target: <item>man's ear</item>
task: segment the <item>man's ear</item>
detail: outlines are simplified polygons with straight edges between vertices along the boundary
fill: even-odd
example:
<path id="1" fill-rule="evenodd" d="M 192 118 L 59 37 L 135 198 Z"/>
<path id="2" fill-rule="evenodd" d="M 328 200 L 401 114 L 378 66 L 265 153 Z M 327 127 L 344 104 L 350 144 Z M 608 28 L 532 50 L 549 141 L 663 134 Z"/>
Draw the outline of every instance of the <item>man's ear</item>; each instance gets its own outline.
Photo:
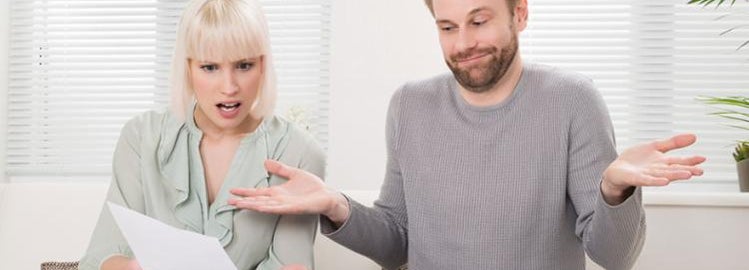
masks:
<path id="1" fill-rule="evenodd" d="M 527 26 L 528 16 L 528 5 L 527 0 L 517 0 L 517 3 L 514 9 L 514 15 L 513 17 L 514 23 L 518 32 L 522 32 Z"/>

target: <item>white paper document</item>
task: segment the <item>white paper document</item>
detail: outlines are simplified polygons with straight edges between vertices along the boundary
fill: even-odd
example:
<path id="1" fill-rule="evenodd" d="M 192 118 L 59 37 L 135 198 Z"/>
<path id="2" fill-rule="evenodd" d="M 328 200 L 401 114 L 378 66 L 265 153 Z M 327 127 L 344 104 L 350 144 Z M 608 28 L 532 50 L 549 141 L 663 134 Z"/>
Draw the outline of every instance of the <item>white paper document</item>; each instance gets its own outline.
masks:
<path id="1" fill-rule="evenodd" d="M 203 270 L 207 269 L 222 270 L 237 270 L 237 269 L 216 238 L 207 236 L 193 232 L 178 229 L 154 219 L 113 203 L 107 202 L 110 211 L 133 252 L 141 267 L 145 270 Z"/>

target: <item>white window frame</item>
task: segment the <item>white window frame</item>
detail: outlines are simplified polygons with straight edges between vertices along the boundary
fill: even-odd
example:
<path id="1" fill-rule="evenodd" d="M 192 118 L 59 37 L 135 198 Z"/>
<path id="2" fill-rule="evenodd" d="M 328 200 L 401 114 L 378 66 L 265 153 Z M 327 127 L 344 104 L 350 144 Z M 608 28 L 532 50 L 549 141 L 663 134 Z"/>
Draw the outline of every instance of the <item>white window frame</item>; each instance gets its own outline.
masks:
<path id="1" fill-rule="evenodd" d="M 329 93 L 329 70 L 330 16 L 331 5 L 329 0 L 260 0 L 268 18 L 271 35 L 271 42 L 278 79 L 279 96 L 276 108 L 276 113 L 297 122 L 312 133 L 323 147 L 327 149 L 327 136 Z M 98 163 L 95 169 L 87 169 L 88 163 L 84 165 L 71 166 L 64 162 L 56 163 L 45 169 L 45 161 L 37 161 L 37 158 L 11 159 L 21 166 L 10 166 L 11 158 L 6 159 L 12 152 L 7 143 L 18 153 L 19 145 L 18 141 L 27 141 L 20 135 L 10 136 L 10 114 L 5 115 L 12 108 L 8 105 L 2 109 L 3 125 L 2 149 L 6 150 L 3 155 L 2 166 L 3 175 L 8 179 L 21 182 L 53 179 L 63 181 L 82 181 L 108 179 L 111 171 L 111 161 Z M 165 86 L 169 62 L 162 59 L 170 59 L 174 40 L 175 26 L 186 0 L 152 0 L 133 5 L 157 8 L 155 24 L 155 44 L 156 62 L 160 62 L 150 77 L 156 79 L 157 91 L 152 93 L 158 101 L 150 107 L 144 107 L 133 113 L 128 113 L 122 122 L 146 110 L 167 108 L 168 94 Z M 10 15 L 1 17 L 10 21 L 14 18 L 12 12 L 20 12 L 21 8 L 14 9 L 14 2 L 20 7 L 35 5 L 23 0 L 2 1 L 7 7 L 2 10 Z M 78 3 L 98 8 L 100 4 L 77 1 L 53 0 L 39 0 L 35 3 L 58 5 L 63 6 Z M 103 152 L 98 160 L 111 160 L 111 153 L 114 149 L 114 139 L 108 146 L 89 149 L 88 153 Z M 10 85 L 13 79 L 20 76 L 11 74 L 4 83 L 3 94 L 7 101 L 13 89 L 20 89 L 16 79 L 14 85 Z M 45 138 L 47 134 L 75 137 L 75 135 L 62 135 L 56 130 L 50 130 L 48 134 L 46 130 L 29 133 Z M 16 45 L 2 50 L 9 59 L 4 68 L 10 67 Z M 14 42 L 12 26 L 10 22 L 7 25 L 7 43 Z M 66 17 L 55 17 L 50 20 L 71 25 Z M 29 152 L 47 156 L 43 149 L 47 146 L 36 146 L 42 150 Z M 117 6 L 127 7 L 131 4 L 112 1 Z M 113 131 L 107 132 L 119 134 L 120 125 Z M 50 143 L 47 138 L 35 142 Z M 29 24 L 25 24 L 20 27 L 32 28 Z M 76 11 L 78 15 L 91 13 Z M 280 12 L 284 12 L 286 17 L 279 17 Z M 58 23 L 57 28 L 68 27 Z M 79 143 L 71 139 L 64 139 L 73 143 Z M 125 23 L 130 23 L 130 19 L 124 18 Z M 18 124 L 19 120 L 16 116 L 14 123 Z M 48 87 L 44 86 L 42 90 L 46 92 Z M 106 12 L 116 14 L 116 10 Z M 34 29 L 42 26 L 34 24 Z M 40 55 L 47 55 L 45 50 Z M 64 161 L 62 156 L 56 158 Z M 15 58 L 16 66 L 19 58 Z M 142 16 L 131 12 L 135 16 Z M 52 48 L 66 48 L 61 46 Z M 58 162 L 52 159 L 51 163 Z"/>
<path id="2" fill-rule="evenodd" d="M 9 1 L 0 1 L 0 83 L 0 100 L 2 100 L 2 104 L 0 104 L 0 131 L 0 151 L 6 152 L 7 120 L 7 110 L 8 70 L 10 30 L 10 14 Z M 8 181 L 8 178 L 6 172 L 6 166 L 5 155 L 0 155 L 0 173 L 2 174 L 2 178 L 0 178 L 0 185 Z"/>
<path id="3" fill-rule="evenodd" d="M 730 8 L 726 5 L 717 9 L 713 5 L 704 9 L 696 5 L 687 5 L 687 0 L 673 0 L 659 1 L 639 0 L 625 1 L 603 0 L 594 2 L 578 0 L 561 2 L 553 0 L 529 1 L 531 15 L 528 27 L 520 38 L 525 59 L 581 72 L 593 79 L 607 102 L 616 133 L 618 151 L 638 143 L 669 137 L 678 133 L 689 132 L 698 134 L 698 143 L 692 147 L 671 153 L 677 155 L 707 155 L 709 160 L 704 164 L 706 175 L 689 181 L 676 182 L 668 187 L 654 188 L 659 191 L 681 190 L 738 192 L 735 165 L 730 155 L 732 142 L 741 138 L 748 139 L 746 133 L 714 122 L 727 122 L 707 114 L 714 109 L 695 100 L 698 95 L 746 95 L 749 90 L 749 75 L 745 78 L 738 76 L 740 72 L 730 69 L 743 61 L 747 63 L 741 70 L 749 73 L 749 54 L 734 51 L 744 40 L 749 39 L 749 31 L 720 37 L 718 33 L 733 26 L 742 25 L 741 18 L 734 15 L 716 20 L 721 14 L 733 14 L 749 11 L 749 4 L 740 1 Z M 700 56 L 716 56 L 715 67 L 725 74 L 706 69 L 704 74 L 717 77 L 713 80 L 687 77 L 690 74 L 703 74 L 693 67 L 701 62 L 688 58 Z M 700 47 L 717 52 L 698 52 Z M 730 77 L 728 82 L 719 80 Z M 744 48 L 742 52 L 749 52 L 749 48 Z M 716 87 L 709 86 L 714 81 Z M 729 91 L 732 86 L 737 91 Z"/>

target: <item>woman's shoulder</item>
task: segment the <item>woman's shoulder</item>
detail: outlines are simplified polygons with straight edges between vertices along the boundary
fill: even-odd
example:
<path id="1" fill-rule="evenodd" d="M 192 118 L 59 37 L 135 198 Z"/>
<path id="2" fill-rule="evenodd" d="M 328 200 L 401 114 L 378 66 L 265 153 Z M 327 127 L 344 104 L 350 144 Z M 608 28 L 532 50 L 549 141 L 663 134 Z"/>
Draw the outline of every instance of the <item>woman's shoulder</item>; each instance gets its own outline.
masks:
<path id="1" fill-rule="evenodd" d="M 283 117 L 283 116 L 274 115 L 268 117 L 265 121 L 265 131 L 272 142 L 279 146 L 277 149 L 283 149 L 283 152 L 302 152 L 307 151 L 310 147 L 319 148 L 319 144 L 315 139 L 311 132 L 307 127 Z"/>
<path id="2" fill-rule="evenodd" d="M 276 115 L 268 116 L 264 121 L 266 131 L 271 137 L 292 139 L 295 140 L 314 140 L 310 132 L 308 127 L 304 127 L 300 124 L 290 120 L 282 116 Z"/>
<path id="3" fill-rule="evenodd" d="M 172 113 L 165 109 L 163 110 L 152 110 L 141 113 L 128 120 L 122 128 L 121 135 L 123 137 L 134 139 L 151 138 L 157 139 L 162 134 L 171 130 L 179 130 L 183 125 L 183 121 L 179 121 Z"/>

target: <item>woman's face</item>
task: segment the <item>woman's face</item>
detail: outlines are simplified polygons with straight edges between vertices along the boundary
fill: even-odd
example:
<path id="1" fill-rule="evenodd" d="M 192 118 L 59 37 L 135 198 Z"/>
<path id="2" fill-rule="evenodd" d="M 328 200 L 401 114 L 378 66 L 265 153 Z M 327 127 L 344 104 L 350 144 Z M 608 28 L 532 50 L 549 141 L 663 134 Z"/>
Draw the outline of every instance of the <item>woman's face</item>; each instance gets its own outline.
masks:
<path id="1" fill-rule="evenodd" d="M 205 132 L 210 131 L 230 134 L 247 133 L 253 131 L 258 120 L 254 119 L 250 114 L 252 108 L 263 80 L 263 56 L 259 57 L 222 62 L 208 60 L 189 60 L 189 74 L 197 104 L 194 117 L 197 125 Z"/>

